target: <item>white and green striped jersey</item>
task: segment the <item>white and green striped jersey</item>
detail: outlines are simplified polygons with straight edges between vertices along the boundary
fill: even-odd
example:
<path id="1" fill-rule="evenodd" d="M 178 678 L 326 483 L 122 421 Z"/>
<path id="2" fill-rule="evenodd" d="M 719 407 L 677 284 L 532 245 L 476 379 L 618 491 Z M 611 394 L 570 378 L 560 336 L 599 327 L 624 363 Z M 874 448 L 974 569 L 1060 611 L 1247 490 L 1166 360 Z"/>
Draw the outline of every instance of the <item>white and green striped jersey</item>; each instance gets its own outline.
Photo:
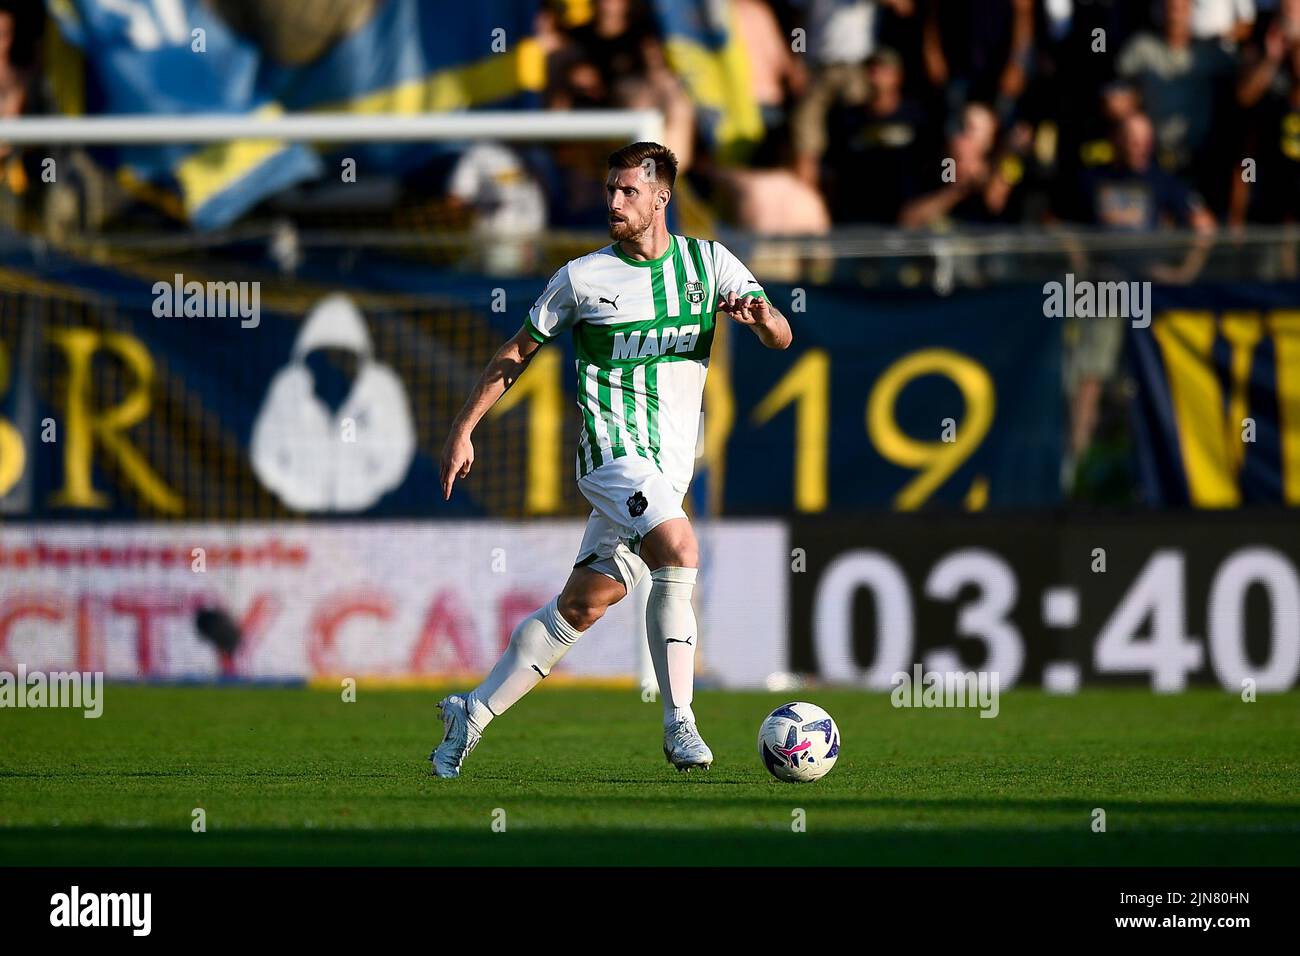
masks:
<path id="1" fill-rule="evenodd" d="M 613 459 L 634 454 L 650 460 L 684 493 L 692 476 L 700 422 L 701 401 L 713 337 L 715 304 L 728 294 L 767 296 L 747 268 L 720 243 L 673 235 L 666 252 L 655 260 L 630 260 L 615 243 L 566 264 L 554 274 L 529 314 L 524 328 L 541 343 L 572 327 L 576 349 L 577 402 L 584 418 L 576 457 L 579 478 Z"/>

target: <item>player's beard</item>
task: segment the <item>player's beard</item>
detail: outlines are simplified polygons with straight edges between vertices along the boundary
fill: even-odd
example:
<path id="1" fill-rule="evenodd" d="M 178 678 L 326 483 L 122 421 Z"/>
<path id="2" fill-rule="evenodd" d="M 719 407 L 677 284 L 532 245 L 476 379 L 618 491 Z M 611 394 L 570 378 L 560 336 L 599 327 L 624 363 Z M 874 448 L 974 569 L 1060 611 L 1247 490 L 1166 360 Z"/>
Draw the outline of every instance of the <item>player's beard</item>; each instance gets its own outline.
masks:
<path id="1" fill-rule="evenodd" d="M 642 237 L 648 230 L 651 222 L 635 219 L 626 215 L 622 222 L 610 222 L 609 233 L 610 238 L 616 241 L 634 242 Z"/>

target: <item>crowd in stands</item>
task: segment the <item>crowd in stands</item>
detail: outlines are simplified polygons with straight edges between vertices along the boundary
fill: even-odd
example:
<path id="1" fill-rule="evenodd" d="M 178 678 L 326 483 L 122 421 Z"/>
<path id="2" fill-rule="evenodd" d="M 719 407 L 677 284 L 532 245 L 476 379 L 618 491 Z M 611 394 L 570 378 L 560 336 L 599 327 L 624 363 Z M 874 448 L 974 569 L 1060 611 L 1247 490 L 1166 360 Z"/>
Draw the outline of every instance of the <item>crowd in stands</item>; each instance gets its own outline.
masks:
<path id="1" fill-rule="evenodd" d="M 553 6 L 549 105 L 560 107 L 656 105 L 669 117 L 669 138 L 704 193 L 730 209 L 735 225 L 763 232 L 816 230 L 819 224 L 924 227 L 945 223 L 973 225 L 1066 222 L 1134 232 L 1168 225 L 1206 232 L 1220 226 L 1294 221 L 1300 214 L 1300 0 L 733 0 L 734 21 L 748 53 L 751 89 L 764 119 L 765 135 L 741 165 L 715 163 L 682 85 L 669 68 L 651 7 L 637 0 L 592 0 L 592 20 L 571 29 L 563 25 L 564 2 Z"/>
<path id="2" fill-rule="evenodd" d="M 542 104 L 552 109 L 654 107 L 665 115 L 665 140 L 677 151 L 687 184 L 726 223 L 761 234 L 822 232 L 833 226 L 928 228 L 950 225 L 1077 223 L 1123 232 L 1172 226 L 1204 232 L 1256 223 L 1294 222 L 1300 215 L 1300 0 L 730 0 L 730 23 L 748 62 L 750 92 L 762 119 L 762 138 L 725 153 L 712 139 L 669 55 L 660 6 L 651 0 L 542 0 L 536 36 L 548 62 Z M 0 0 L 0 117 L 34 111 L 40 7 L 34 0 Z M 564 162 L 535 177 L 555 209 L 564 206 Z M 464 184 L 491 180 L 462 173 L 449 179 L 473 202 Z M 509 157 L 492 155 L 486 167 L 510 167 Z"/>

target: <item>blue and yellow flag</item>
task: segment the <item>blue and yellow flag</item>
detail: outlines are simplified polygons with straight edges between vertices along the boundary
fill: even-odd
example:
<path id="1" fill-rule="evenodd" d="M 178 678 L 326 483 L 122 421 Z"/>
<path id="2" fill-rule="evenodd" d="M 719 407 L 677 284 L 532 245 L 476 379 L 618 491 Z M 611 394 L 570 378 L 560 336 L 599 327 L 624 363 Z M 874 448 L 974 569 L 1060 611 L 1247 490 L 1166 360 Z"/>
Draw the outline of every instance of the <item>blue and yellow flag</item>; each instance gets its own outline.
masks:
<path id="1" fill-rule="evenodd" d="M 355 4 L 335 35 L 324 33 L 304 62 L 284 62 L 243 22 L 237 31 L 220 13 L 225 3 L 194 0 L 46 0 L 62 42 L 52 45 L 58 57 L 82 59 L 79 70 L 57 61 L 51 64 L 51 77 L 82 77 L 82 91 L 55 91 L 60 103 L 80 103 L 91 113 L 219 113 L 264 115 L 297 111 L 417 113 L 531 105 L 543 81 L 542 55 L 531 36 L 538 0 L 483 0 L 459 6 L 450 17 L 444 5 L 411 0 L 374 0 Z M 201 229 L 225 226 L 266 196 L 323 173 L 322 160 L 310 146 L 268 141 L 234 141 L 214 144 L 114 148 L 107 158 L 125 185 L 154 198 Z M 399 171 L 429 154 L 428 148 L 378 145 L 365 153 L 385 171 Z M 276 16 L 273 12 L 255 12 L 252 28 Z"/>
<path id="2" fill-rule="evenodd" d="M 1137 458 L 1146 502 L 1159 506 L 1222 509 L 1253 505 L 1300 506 L 1300 283 L 1226 283 L 1155 287 L 1151 327 L 1129 329 L 1128 358 L 1138 391 L 1133 407 Z"/>
<path id="3" fill-rule="evenodd" d="M 665 42 L 666 55 L 670 66 L 681 79 L 701 115 L 700 129 L 711 140 L 720 161 L 739 161 L 763 138 L 764 129 L 761 114 L 750 85 L 748 53 L 740 42 L 732 3 L 713 0 L 653 0 L 654 12 Z"/>

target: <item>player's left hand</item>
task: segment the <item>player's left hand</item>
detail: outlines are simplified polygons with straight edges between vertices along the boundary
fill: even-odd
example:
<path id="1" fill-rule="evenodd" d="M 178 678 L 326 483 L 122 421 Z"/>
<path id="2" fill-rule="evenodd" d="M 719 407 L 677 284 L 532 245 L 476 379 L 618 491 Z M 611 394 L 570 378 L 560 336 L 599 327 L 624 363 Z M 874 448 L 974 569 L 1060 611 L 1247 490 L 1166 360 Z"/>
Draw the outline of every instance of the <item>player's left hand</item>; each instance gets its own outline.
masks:
<path id="1" fill-rule="evenodd" d="M 762 297 L 752 295 L 738 296 L 734 291 L 719 299 L 718 309 L 740 323 L 746 325 L 764 324 L 770 319 L 770 310 L 769 303 Z"/>

